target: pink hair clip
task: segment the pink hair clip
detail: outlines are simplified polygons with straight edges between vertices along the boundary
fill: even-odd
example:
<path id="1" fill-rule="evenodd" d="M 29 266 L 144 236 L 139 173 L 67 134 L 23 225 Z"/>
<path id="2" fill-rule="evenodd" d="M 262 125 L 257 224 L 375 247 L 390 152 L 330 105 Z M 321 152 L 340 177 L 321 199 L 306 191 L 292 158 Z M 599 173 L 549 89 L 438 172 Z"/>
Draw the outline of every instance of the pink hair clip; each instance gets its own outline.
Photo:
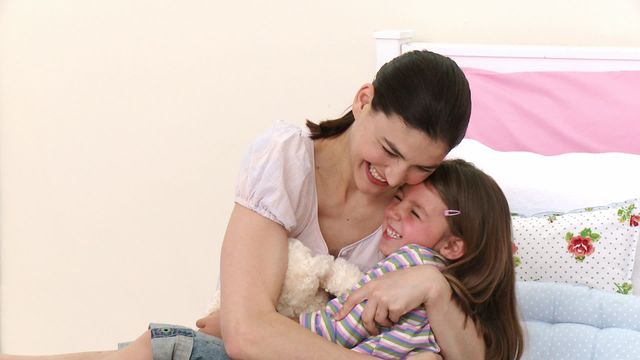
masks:
<path id="1" fill-rule="evenodd" d="M 457 210 L 445 210 L 444 212 L 444 216 L 446 217 L 460 215 L 461 213 L 461 211 Z"/>

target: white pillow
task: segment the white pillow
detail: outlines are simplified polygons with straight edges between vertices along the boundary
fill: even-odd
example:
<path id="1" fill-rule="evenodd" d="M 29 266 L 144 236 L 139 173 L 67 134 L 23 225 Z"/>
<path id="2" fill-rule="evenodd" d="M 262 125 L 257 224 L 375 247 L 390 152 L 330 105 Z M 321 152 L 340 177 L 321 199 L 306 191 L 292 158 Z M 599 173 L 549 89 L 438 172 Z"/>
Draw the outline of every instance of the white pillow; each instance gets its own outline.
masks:
<path id="1" fill-rule="evenodd" d="M 552 156 L 546 156 L 528 152 L 508 152 L 496 151 L 474 140 L 464 139 L 461 144 L 452 150 L 446 158 L 461 158 L 471 162 L 494 178 L 506 195 L 512 212 L 523 215 L 531 215 L 546 211 L 564 212 L 597 204 L 607 204 L 640 197 L 640 187 L 638 183 L 640 176 L 640 155 L 621 153 L 570 153 Z"/>
<path id="2" fill-rule="evenodd" d="M 540 215 L 530 217 L 512 216 L 513 240 L 518 249 L 515 253 L 517 279 L 524 281 L 537 281 L 580 284 L 612 292 L 631 293 L 631 284 L 636 295 L 640 284 L 632 275 L 637 246 L 640 236 L 640 199 L 636 199 L 601 207 L 590 208 L 568 213 Z"/>

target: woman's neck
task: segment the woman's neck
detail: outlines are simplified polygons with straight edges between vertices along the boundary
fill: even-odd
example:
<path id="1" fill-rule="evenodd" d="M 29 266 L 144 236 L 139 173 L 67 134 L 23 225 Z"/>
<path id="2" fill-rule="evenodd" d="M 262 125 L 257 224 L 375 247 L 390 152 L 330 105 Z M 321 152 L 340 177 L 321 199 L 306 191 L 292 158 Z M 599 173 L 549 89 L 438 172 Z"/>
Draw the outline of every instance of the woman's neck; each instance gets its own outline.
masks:
<path id="1" fill-rule="evenodd" d="M 382 224 L 383 209 L 392 197 L 385 194 L 370 194 L 364 193 L 357 188 L 354 177 L 354 165 L 351 160 L 350 133 L 348 131 L 334 138 L 318 140 L 314 141 L 315 168 L 318 202 L 318 212 L 320 229 L 330 253 L 335 256 L 345 247 L 358 241 L 374 232 Z"/>
<path id="2" fill-rule="evenodd" d="M 331 196 L 346 199 L 350 197 L 353 193 L 357 192 L 353 176 L 353 171 L 351 163 L 349 133 L 349 129 L 335 138 L 319 139 L 314 141 L 315 168 L 316 180 L 322 189 L 331 189 Z"/>
<path id="3" fill-rule="evenodd" d="M 368 206 L 376 206 L 382 203 L 386 205 L 391 199 L 392 194 L 388 196 L 381 194 L 375 195 L 365 194 L 358 190 L 354 177 L 354 165 L 351 160 L 350 129 L 349 129 L 335 138 L 319 139 L 314 141 L 314 149 L 316 181 L 319 192 L 319 196 L 325 196 L 333 198 L 332 202 L 345 203 L 349 202 L 355 199 L 359 202 L 363 202 Z"/>

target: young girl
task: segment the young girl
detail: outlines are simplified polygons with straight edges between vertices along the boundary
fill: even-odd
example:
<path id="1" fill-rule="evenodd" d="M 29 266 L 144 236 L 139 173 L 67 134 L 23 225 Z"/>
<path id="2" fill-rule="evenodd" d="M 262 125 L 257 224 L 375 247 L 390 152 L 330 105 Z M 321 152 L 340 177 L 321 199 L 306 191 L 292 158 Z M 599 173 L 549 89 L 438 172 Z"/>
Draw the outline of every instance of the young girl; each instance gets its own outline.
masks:
<path id="1" fill-rule="evenodd" d="M 501 190 L 492 178 L 464 160 L 449 160 L 441 163 L 437 171 L 422 184 L 405 186 L 397 192 L 393 202 L 386 207 L 383 226 L 384 233 L 378 248 L 386 258 L 365 274 L 353 290 L 360 288 L 371 280 L 390 272 L 418 265 L 430 264 L 439 267 L 454 289 L 454 297 L 469 318 L 473 321 L 487 343 L 485 359 L 519 359 L 522 353 L 523 337 L 517 314 L 515 296 L 515 279 L 511 249 L 511 218 L 507 202 Z M 362 323 L 363 302 L 350 309 L 344 296 L 329 302 L 324 310 L 300 315 L 300 323 L 325 338 L 346 347 L 384 359 L 397 359 L 425 351 L 440 352 L 427 318 L 425 308 L 419 307 L 403 316 L 392 326 L 383 328 L 380 334 L 369 332 Z"/>
<path id="2" fill-rule="evenodd" d="M 384 212 L 383 233 L 378 249 L 386 258 L 366 273 L 351 291 L 361 288 L 373 279 L 386 276 L 391 272 L 419 265 L 434 265 L 443 272 L 454 290 L 454 297 L 469 318 L 473 321 L 487 343 L 485 359 L 520 359 L 522 352 L 523 337 L 517 314 L 515 296 L 515 279 L 511 249 L 511 218 L 507 202 L 501 190 L 492 178 L 468 162 L 459 159 L 443 161 L 435 173 L 423 183 L 405 186 L 399 190 Z M 424 307 L 417 307 L 390 326 L 371 332 L 363 325 L 362 317 L 365 301 L 352 308 L 347 304 L 345 296 L 331 300 L 323 310 L 300 315 L 300 324 L 328 340 L 356 351 L 384 359 L 399 359 L 425 352 L 440 353 Z"/>

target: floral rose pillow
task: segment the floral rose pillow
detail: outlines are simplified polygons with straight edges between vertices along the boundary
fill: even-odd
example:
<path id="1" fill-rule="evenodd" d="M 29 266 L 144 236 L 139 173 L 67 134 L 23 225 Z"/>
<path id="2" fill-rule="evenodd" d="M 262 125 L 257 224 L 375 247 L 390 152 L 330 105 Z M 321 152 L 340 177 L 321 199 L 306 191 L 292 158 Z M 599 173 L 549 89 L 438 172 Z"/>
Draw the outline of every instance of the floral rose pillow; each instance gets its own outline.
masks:
<path id="1" fill-rule="evenodd" d="M 640 198 L 603 207 L 583 209 L 562 214 L 556 213 L 546 213 L 528 217 L 513 215 L 514 259 L 517 279 L 524 281 L 543 281 L 563 283 L 581 284 L 604 290 L 628 294 L 633 292 L 632 273 L 636 256 L 636 251 L 640 236 Z"/>

